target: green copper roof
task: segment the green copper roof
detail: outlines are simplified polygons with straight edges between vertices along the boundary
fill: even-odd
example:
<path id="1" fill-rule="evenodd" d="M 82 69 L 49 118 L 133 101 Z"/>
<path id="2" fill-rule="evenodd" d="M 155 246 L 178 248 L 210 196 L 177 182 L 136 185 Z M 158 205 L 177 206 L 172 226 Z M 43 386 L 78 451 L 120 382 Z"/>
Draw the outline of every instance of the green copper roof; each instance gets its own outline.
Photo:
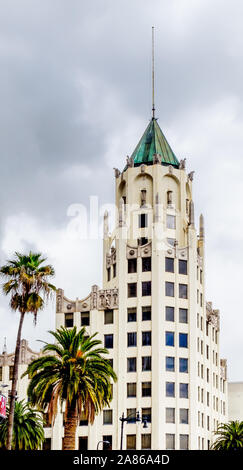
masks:
<path id="1" fill-rule="evenodd" d="M 131 156 L 134 161 L 135 166 L 141 165 L 142 163 L 147 164 L 153 164 L 153 155 L 158 154 L 162 157 L 161 162 L 166 165 L 172 165 L 179 168 L 179 162 L 167 141 L 163 133 L 158 124 L 156 119 L 152 118 L 143 135 L 134 151 Z"/>

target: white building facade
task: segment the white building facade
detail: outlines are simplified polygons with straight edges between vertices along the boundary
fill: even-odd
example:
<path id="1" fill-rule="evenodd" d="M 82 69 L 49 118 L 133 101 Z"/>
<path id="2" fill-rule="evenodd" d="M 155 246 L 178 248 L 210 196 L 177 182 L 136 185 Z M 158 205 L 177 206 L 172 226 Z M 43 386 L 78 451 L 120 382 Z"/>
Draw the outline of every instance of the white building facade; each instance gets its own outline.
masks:
<path id="1" fill-rule="evenodd" d="M 193 172 L 187 174 L 184 160 L 178 161 L 165 138 L 156 120 L 152 118 L 133 154 L 128 158 L 123 172 L 115 168 L 117 220 L 114 229 L 110 234 L 108 213 L 104 217 L 103 267 L 103 287 L 93 286 L 89 295 L 84 299 L 71 300 L 66 298 L 62 289 L 58 289 L 56 307 L 56 327 L 86 326 L 88 335 L 98 332 L 98 337 L 109 351 L 109 358 L 118 377 L 117 383 L 113 385 L 113 398 L 110 409 L 105 409 L 95 420 L 92 426 L 81 420 L 77 435 L 77 449 L 96 449 L 99 441 L 109 441 L 113 449 L 119 449 L 121 444 L 121 416 L 132 418 L 123 424 L 123 449 L 209 449 L 217 424 L 228 420 L 227 383 L 227 371 L 226 360 L 219 359 L 220 325 L 219 311 L 212 308 L 212 304 L 205 301 L 205 286 L 204 223 L 201 215 L 198 234 L 195 226 L 192 193 Z M 60 412 L 53 428 L 46 429 L 47 445 L 53 449 L 62 449 L 63 420 Z M 134 422 L 138 410 L 144 422 Z"/>

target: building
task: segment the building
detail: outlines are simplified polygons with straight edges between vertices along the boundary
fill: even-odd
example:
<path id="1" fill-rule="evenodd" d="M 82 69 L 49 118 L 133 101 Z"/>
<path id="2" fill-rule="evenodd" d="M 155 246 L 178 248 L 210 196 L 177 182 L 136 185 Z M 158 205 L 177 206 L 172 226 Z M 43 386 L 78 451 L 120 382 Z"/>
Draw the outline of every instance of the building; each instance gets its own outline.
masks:
<path id="1" fill-rule="evenodd" d="M 228 417 L 229 421 L 234 421 L 238 420 L 239 421 L 243 421 L 243 382 L 229 382 L 228 385 Z"/>
<path id="2" fill-rule="evenodd" d="M 119 449 L 121 440 L 121 416 L 130 417 L 129 421 L 124 423 L 123 438 L 123 449 L 207 449 L 212 441 L 213 433 L 218 423 L 227 421 L 227 374 L 226 359 L 220 359 L 219 345 L 220 339 L 220 315 L 205 298 L 205 287 L 204 222 L 201 214 L 198 234 L 195 225 L 192 192 L 193 172 L 187 174 L 184 160 L 178 161 L 159 126 L 157 120 L 153 117 L 133 153 L 127 160 L 123 172 L 115 168 L 115 203 L 117 210 L 116 226 L 110 234 L 108 212 L 104 216 L 103 271 L 103 284 L 101 289 L 95 284 L 86 298 L 73 300 L 67 298 L 63 290 L 58 288 L 56 303 L 56 327 L 86 326 L 88 335 L 98 332 L 98 336 L 109 351 L 109 357 L 118 376 L 118 382 L 113 385 L 113 398 L 110 409 L 106 409 L 96 419 L 92 426 L 81 420 L 77 435 L 77 449 L 96 449 L 99 441 L 109 441 L 113 449 Z M 46 429 L 47 447 L 62 449 L 63 420 L 60 412 L 53 428 Z M 136 422 L 136 411 L 139 411 L 146 425 Z"/>

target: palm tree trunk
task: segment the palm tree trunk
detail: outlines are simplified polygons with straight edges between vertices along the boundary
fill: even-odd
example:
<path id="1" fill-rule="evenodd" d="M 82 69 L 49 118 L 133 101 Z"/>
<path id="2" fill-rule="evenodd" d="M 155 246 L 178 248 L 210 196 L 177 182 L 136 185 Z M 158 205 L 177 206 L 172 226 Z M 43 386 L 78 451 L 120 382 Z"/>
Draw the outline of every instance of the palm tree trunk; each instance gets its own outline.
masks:
<path id="1" fill-rule="evenodd" d="M 21 336 L 23 323 L 25 312 L 20 313 L 20 319 L 17 337 L 15 353 L 13 371 L 13 376 L 11 392 L 10 399 L 9 416 L 8 423 L 7 440 L 7 444 L 6 446 L 7 450 L 11 450 L 12 442 L 13 429 L 14 419 L 15 399 L 17 387 L 18 373 L 18 371 L 20 352 Z"/>
<path id="2" fill-rule="evenodd" d="M 63 446 L 63 450 L 75 450 L 75 445 L 76 431 L 78 422 L 77 407 L 75 399 L 70 405 L 70 403 L 66 403 L 67 409 L 66 418 L 65 416 L 64 435 Z"/>

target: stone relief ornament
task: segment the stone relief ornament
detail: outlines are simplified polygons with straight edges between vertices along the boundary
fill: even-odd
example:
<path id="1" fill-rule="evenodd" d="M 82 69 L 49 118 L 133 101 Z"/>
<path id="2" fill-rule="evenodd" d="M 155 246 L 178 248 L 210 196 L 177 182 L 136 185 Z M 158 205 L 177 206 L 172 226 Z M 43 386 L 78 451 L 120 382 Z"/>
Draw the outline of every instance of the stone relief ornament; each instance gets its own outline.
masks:
<path id="1" fill-rule="evenodd" d="M 112 169 L 114 169 L 115 177 L 116 178 L 118 178 L 119 177 L 121 173 L 119 169 L 115 168 Z"/>
<path id="2" fill-rule="evenodd" d="M 127 156 L 126 159 L 126 163 L 128 167 L 134 167 L 134 161 L 132 157 Z"/>
<path id="3" fill-rule="evenodd" d="M 191 181 L 193 181 L 195 171 L 191 171 L 188 175 L 188 179 Z"/>
<path id="4" fill-rule="evenodd" d="M 186 158 L 182 159 L 181 158 L 179 165 L 179 169 L 185 169 L 186 163 Z"/>

